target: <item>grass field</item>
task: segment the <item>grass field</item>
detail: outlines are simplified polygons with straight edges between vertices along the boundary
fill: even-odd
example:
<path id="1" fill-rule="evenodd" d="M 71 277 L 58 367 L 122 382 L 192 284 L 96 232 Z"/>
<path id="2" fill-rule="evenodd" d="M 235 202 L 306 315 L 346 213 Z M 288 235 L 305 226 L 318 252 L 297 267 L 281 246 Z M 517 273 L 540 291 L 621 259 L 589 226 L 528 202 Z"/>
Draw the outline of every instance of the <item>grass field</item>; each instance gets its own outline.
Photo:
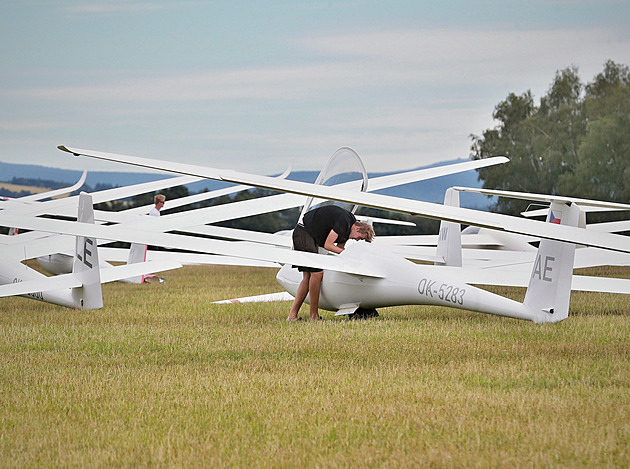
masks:
<path id="1" fill-rule="evenodd" d="M 285 323 L 289 303 L 211 305 L 212 300 L 277 291 L 274 271 L 254 268 L 190 267 L 166 273 L 166 285 L 105 284 L 103 310 L 76 311 L 20 298 L 0 299 L 0 467 L 432 467 L 630 467 L 630 307 L 627 297 L 574 293 L 571 316 L 565 322 L 544 325 L 444 308 L 414 306 L 382 309 L 380 318 L 354 322 L 323 311 L 326 322 Z M 520 300 L 523 290 L 501 290 Z M 630 272 L 615 269 L 627 278 Z"/>
<path id="2" fill-rule="evenodd" d="M 25 191 L 29 192 L 33 194 L 40 193 L 51 190 L 52 189 L 42 187 L 34 186 L 19 185 L 13 184 L 6 182 L 0 182 L 0 189 L 5 189 L 14 192 L 18 192 Z"/>

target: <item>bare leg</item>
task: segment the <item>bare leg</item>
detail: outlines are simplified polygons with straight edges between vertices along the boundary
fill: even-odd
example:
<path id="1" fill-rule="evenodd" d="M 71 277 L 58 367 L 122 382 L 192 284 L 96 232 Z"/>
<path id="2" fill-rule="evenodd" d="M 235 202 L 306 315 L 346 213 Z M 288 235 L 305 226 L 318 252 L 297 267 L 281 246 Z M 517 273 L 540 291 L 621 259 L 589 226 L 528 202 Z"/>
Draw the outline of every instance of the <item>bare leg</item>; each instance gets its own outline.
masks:
<path id="1" fill-rule="evenodd" d="M 298 317 L 299 310 L 303 303 L 306 297 L 309 292 L 309 286 L 310 282 L 311 274 L 310 272 L 303 272 L 303 278 L 297 290 L 295 298 L 288 317 L 286 321 L 296 321 Z"/>
<path id="2" fill-rule="evenodd" d="M 318 309 L 321 286 L 322 281 L 323 277 L 323 271 L 318 272 L 313 272 L 311 275 L 309 284 L 310 302 L 310 320 L 317 320 L 321 319 L 319 315 Z"/>

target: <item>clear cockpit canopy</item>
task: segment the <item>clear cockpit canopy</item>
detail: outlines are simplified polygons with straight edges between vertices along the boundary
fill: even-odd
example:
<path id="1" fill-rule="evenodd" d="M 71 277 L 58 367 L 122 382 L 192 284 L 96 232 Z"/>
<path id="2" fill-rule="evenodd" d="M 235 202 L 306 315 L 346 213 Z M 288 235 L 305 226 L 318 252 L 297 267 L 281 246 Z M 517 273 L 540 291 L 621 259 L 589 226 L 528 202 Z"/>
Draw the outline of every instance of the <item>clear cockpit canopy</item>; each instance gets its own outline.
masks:
<path id="1" fill-rule="evenodd" d="M 358 154 L 349 147 L 342 147 L 337 150 L 328 160 L 315 182 L 315 184 L 327 186 L 335 186 L 344 190 L 363 192 L 367 191 L 368 179 L 367 173 L 364 165 Z M 325 205 L 338 205 L 354 213 L 358 207 L 357 205 L 309 197 L 306 202 L 300 215 L 299 221 L 302 222 L 303 215 L 308 211 L 314 208 Z"/>

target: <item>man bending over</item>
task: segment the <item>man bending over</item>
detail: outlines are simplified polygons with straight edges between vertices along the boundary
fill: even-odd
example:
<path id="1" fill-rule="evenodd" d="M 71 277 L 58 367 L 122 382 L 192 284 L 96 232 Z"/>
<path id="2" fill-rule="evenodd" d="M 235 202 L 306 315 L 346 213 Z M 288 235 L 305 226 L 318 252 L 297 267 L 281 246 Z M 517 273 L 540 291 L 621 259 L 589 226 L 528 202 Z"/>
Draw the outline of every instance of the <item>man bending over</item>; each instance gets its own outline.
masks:
<path id="1" fill-rule="evenodd" d="M 344 250 L 345 244 L 348 239 L 372 241 L 375 233 L 369 224 L 362 222 L 358 222 L 352 213 L 338 206 L 332 205 L 326 205 L 309 211 L 304 215 L 303 224 L 298 224 L 293 231 L 293 249 L 300 251 L 318 253 L 318 247 L 322 247 L 331 252 L 340 253 Z M 309 267 L 297 266 L 298 270 L 303 273 L 303 278 L 299 286 L 291 309 L 287 321 L 299 321 L 298 313 L 307 295 L 310 295 L 310 320 L 320 320 L 318 309 L 319 297 L 323 275 L 323 270 Z"/>

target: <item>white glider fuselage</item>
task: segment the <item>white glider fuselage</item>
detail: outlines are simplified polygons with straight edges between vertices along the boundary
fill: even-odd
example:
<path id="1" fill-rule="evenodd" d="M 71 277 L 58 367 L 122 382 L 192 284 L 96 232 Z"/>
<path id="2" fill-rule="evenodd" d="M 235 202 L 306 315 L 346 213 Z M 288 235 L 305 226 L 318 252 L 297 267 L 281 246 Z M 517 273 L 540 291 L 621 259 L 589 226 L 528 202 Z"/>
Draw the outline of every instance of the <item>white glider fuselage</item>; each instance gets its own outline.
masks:
<path id="1" fill-rule="evenodd" d="M 540 322 L 553 321 L 552 314 L 530 309 L 523 304 L 465 283 L 451 280 L 439 274 L 439 267 L 417 264 L 385 250 L 363 242 L 359 242 L 348 247 L 340 256 L 358 261 L 365 265 L 372 265 L 383 273 L 382 277 L 371 277 L 354 275 L 335 271 L 325 271 L 323 279 L 319 303 L 320 308 L 332 311 L 342 311 L 358 307 L 366 309 L 405 305 L 434 305 L 450 307 Z M 277 274 L 277 280 L 290 293 L 295 296 L 303 274 L 286 264 Z"/>
<path id="2" fill-rule="evenodd" d="M 319 303 L 320 308 L 336 311 L 340 314 L 351 314 L 359 308 L 372 309 L 380 307 L 423 304 L 443 306 L 532 321 L 537 323 L 562 321 L 568 317 L 575 244 L 545 239 L 540 242 L 523 304 L 447 276 L 440 266 L 423 265 L 414 263 L 401 256 L 365 242 L 359 242 L 350 245 L 338 256 L 373 269 L 377 276 L 363 276 L 335 271 L 324 271 Z M 576 227 L 580 216 L 578 205 L 552 202 L 548 218 L 548 223 L 553 215 L 559 223 Z M 294 297 L 303 275 L 286 264 L 277 275 L 278 282 Z"/>

